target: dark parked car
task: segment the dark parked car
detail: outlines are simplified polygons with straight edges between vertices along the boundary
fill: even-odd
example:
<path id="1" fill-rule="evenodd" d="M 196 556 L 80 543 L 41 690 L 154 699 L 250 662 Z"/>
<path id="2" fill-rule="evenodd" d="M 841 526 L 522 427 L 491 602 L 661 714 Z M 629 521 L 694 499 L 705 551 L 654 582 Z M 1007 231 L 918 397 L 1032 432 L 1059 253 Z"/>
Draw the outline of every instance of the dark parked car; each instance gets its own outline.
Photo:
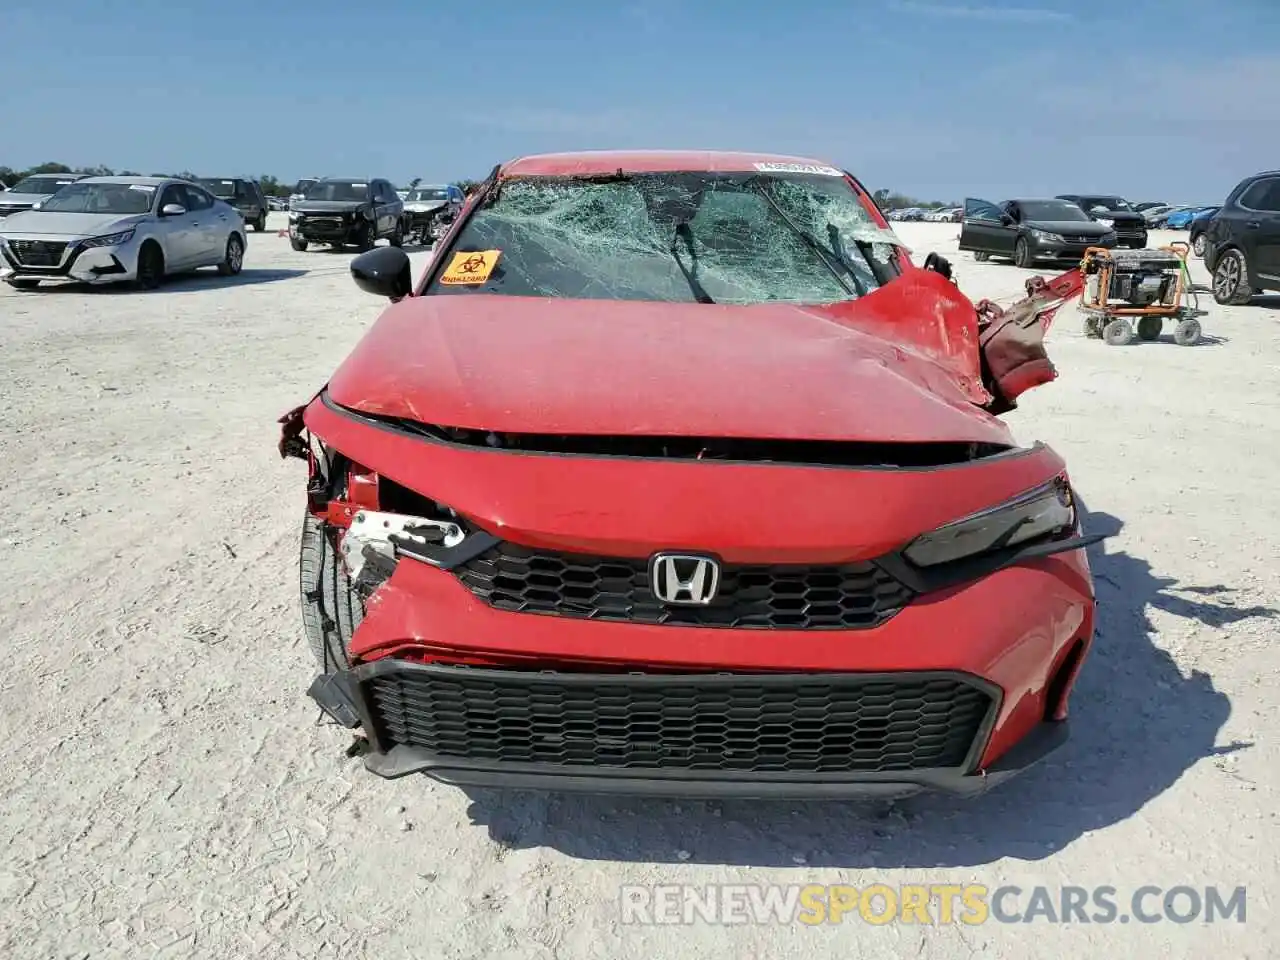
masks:
<path id="1" fill-rule="evenodd" d="M 1113 229 L 1090 217 L 1076 203 L 1059 199 L 1018 199 L 998 204 L 969 197 L 965 202 L 959 249 L 973 251 L 975 260 L 984 261 L 993 256 L 1012 258 L 1016 266 L 1030 268 L 1037 259 L 1080 258 L 1088 247 L 1095 246 L 1111 248 L 1117 244 L 1117 235 Z"/>
<path id="2" fill-rule="evenodd" d="M 227 177 L 229 178 L 202 178 L 196 182 L 216 197 L 238 210 L 247 225 L 252 225 L 255 231 L 260 232 L 265 231 L 269 205 L 258 182 L 247 178 Z"/>
<path id="3" fill-rule="evenodd" d="M 1093 218 L 1105 226 L 1113 228 L 1117 235 L 1117 245 L 1138 249 L 1144 248 L 1147 243 L 1147 223 L 1141 213 L 1121 197 L 1108 195 L 1059 195 L 1058 199 L 1074 202 Z"/>
<path id="4" fill-rule="evenodd" d="M 1204 257 L 1206 266 L 1212 274 L 1215 301 L 1222 304 L 1245 304 L 1253 295 L 1269 291 L 1280 291 L 1280 171 L 1271 171 L 1246 178 L 1230 193 L 1222 206 L 1210 220 L 1204 234 Z"/>
<path id="5" fill-rule="evenodd" d="M 1204 257 L 1205 235 L 1211 220 L 1220 208 L 1214 206 L 1205 208 L 1196 213 L 1190 222 L 1188 239 L 1195 254 L 1200 257 Z"/>
<path id="6" fill-rule="evenodd" d="M 380 238 L 387 238 L 392 246 L 400 247 L 404 241 L 404 204 L 389 181 L 381 178 L 324 178 L 311 185 L 303 198 L 292 203 L 289 231 L 293 250 L 305 251 L 312 242 L 337 246 L 354 245 L 363 250 L 371 249 Z"/>

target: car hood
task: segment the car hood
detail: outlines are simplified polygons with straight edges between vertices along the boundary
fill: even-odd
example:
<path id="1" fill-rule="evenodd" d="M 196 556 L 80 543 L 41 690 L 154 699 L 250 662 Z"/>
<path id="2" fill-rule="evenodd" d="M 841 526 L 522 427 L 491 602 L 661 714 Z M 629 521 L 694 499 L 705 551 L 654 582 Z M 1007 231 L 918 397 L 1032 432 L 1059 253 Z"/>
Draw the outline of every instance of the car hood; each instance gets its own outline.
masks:
<path id="1" fill-rule="evenodd" d="M 975 310 L 954 285 L 931 272 L 912 268 L 902 277 L 857 301 L 824 306 L 769 304 L 743 306 L 576 300 L 472 294 L 409 297 L 388 308 L 332 377 L 328 396 L 339 405 L 369 414 L 437 425 L 506 432 L 908 442 L 1011 443 L 1006 425 L 977 406 L 990 398 L 981 385 Z"/>
<path id="2" fill-rule="evenodd" d="M 1090 236 L 1101 237 L 1110 232 L 1110 228 L 1096 221 L 1036 221 L 1024 221 L 1028 227 L 1054 233 L 1078 236 Z"/>
<path id="3" fill-rule="evenodd" d="M 0 233 L 8 235 L 68 237 L 72 238 L 101 236 L 127 229 L 146 219 L 145 215 L 69 213 L 38 211 L 29 211 L 11 215 L 0 222 Z"/>
<path id="4" fill-rule="evenodd" d="M 295 212 L 310 213 L 339 213 L 356 212 L 367 205 L 367 201 L 330 201 L 308 200 L 294 200 L 292 207 Z"/>
<path id="5" fill-rule="evenodd" d="M 436 211 L 444 208 L 449 205 L 449 201 L 444 200 L 440 201 L 406 201 L 404 207 L 407 212 L 422 213 L 427 213 Z"/>
<path id="6" fill-rule="evenodd" d="M 20 206 L 28 208 L 36 203 L 48 198 L 51 194 L 22 194 L 6 191 L 0 193 L 0 209 L 8 206 L 15 207 Z"/>

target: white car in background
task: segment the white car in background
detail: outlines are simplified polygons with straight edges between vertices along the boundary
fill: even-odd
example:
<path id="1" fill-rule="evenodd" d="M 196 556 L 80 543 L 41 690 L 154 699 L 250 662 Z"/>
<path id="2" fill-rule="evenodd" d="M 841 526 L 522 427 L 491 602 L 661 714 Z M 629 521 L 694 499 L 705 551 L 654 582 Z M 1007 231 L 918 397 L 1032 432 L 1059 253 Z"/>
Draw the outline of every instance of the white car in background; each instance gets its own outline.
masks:
<path id="1" fill-rule="evenodd" d="M 299 180 L 296 184 L 288 199 L 287 209 L 292 210 L 295 202 L 303 200 L 307 192 L 312 186 L 320 181 L 321 177 L 307 177 Z"/>
<path id="2" fill-rule="evenodd" d="M 12 215 L 0 222 L 0 277 L 17 289 L 31 289 L 46 281 L 77 281 L 93 284 L 133 281 L 143 289 L 155 289 L 166 276 L 213 265 L 224 277 L 241 273 L 246 243 L 244 223 L 238 211 L 195 184 L 176 179 L 141 177 L 92 177 L 68 185 L 30 211 Z"/>
<path id="3" fill-rule="evenodd" d="M 0 223 L 7 216 L 30 210 L 34 205 L 44 200 L 65 186 L 84 178 L 84 174 L 36 174 L 23 179 L 13 186 L 0 201 Z"/>

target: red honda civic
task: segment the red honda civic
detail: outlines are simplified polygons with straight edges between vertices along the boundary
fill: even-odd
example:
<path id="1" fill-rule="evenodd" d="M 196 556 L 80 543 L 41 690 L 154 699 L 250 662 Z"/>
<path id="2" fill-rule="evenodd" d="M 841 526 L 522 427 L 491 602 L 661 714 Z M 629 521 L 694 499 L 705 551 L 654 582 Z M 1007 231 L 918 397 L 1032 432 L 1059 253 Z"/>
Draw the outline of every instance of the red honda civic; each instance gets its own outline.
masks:
<path id="1" fill-rule="evenodd" d="M 982 791 L 1038 760 L 1065 740 L 1068 696 L 1093 638 L 1094 597 L 1080 517 L 1062 459 L 1045 445 L 1019 446 L 999 417 L 1025 389 L 1054 379 L 1042 333 L 1069 287 L 1031 282 L 1028 299 L 1011 311 L 967 300 L 938 256 L 917 266 L 856 178 L 817 160 L 741 153 L 605 152 L 527 157 L 495 168 L 415 281 L 403 251 L 380 247 L 351 262 L 356 284 L 393 302 L 313 400 L 284 416 L 280 449 L 309 463 L 301 558 L 302 621 L 320 668 L 309 693 L 332 719 L 356 732 L 351 752 L 382 777 L 420 772 L 460 785 L 694 796 L 807 797 Z"/>

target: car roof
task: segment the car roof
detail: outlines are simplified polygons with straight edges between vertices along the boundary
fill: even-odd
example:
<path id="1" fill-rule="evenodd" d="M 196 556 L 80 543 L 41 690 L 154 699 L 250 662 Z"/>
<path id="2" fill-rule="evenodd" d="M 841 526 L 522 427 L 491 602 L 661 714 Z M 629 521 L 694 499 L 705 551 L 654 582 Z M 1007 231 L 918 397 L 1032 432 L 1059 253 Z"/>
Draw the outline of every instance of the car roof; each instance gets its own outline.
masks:
<path id="1" fill-rule="evenodd" d="M 502 176 L 562 176 L 610 173 L 619 170 L 641 173 L 691 171 L 722 172 L 751 172 L 757 163 L 780 163 L 833 166 L 825 161 L 803 157 L 751 152 L 650 150 L 646 151 L 589 151 L 533 155 L 513 160 L 501 166 Z"/>
<path id="2" fill-rule="evenodd" d="M 172 182 L 183 182 L 179 178 L 161 177 L 127 176 L 96 176 L 84 178 L 84 183 L 107 183 L 155 186 Z"/>
<path id="3" fill-rule="evenodd" d="M 1026 203 L 1031 202 L 1035 203 L 1052 202 L 1070 203 L 1071 202 L 1060 197 L 1018 197 L 1005 202 L 1010 203 Z"/>

